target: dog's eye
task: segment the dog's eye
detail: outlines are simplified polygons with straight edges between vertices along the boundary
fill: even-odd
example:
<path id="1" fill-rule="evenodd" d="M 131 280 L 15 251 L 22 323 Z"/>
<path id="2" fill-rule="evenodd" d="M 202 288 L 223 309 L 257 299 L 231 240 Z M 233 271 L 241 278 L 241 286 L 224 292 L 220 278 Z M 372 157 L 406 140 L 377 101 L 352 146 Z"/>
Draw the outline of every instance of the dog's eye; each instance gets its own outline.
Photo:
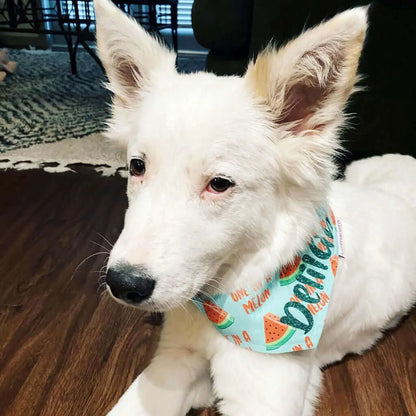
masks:
<path id="1" fill-rule="evenodd" d="M 229 179 L 221 177 L 214 177 L 209 183 L 207 187 L 207 191 L 209 192 L 216 193 L 221 193 L 234 186 L 235 184 Z"/>
<path id="2" fill-rule="evenodd" d="M 135 176 L 142 176 L 145 172 L 145 163 L 142 159 L 136 158 L 130 160 L 130 175 Z"/>

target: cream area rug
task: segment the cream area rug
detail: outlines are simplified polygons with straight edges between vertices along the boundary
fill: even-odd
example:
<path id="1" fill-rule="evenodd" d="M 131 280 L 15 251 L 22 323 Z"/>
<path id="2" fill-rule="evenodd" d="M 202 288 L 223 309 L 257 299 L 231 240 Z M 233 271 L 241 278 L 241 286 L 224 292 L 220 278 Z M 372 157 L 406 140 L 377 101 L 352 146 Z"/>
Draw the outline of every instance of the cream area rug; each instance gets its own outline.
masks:
<path id="1" fill-rule="evenodd" d="M 47 172 L 54 173 L 74 171 L 71 165 L 78 164 L 92 165 L 94 170 L 105 176 L 119 175 L 125 177 L 127 176 L 127 172 L 125 156 L 120 150 L 115 148 L 102 134 L 98 133 L 80 139 L 72 138 L 62 140 L 58 142 L 40 144 L 29 147 L 7 151 L 0 154 L 0 169 L 13 169 L 17 170 L 38 169 L 40 168 Z"/>

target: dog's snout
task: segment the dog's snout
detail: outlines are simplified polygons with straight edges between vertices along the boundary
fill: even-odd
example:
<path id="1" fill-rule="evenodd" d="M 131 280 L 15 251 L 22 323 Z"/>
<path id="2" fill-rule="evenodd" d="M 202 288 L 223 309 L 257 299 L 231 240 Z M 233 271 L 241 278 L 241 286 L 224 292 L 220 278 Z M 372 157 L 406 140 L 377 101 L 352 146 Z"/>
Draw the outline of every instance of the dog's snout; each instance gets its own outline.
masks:
<path id="1" fill-rule="evenodd" d="M 137 305 L 151 296 L 155 286 L 155 281 L 144 267 L 122 263 L 108 269 L 106 277 L 106 282 L 114 296 L 128 304 Z"/>

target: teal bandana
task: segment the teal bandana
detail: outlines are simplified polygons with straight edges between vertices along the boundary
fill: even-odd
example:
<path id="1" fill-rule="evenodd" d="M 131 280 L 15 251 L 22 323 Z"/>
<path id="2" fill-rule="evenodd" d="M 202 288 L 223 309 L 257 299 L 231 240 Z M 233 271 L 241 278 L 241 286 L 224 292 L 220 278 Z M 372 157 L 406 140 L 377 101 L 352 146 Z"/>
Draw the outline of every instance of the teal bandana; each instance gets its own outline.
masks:
<path id="1" fill-rule="evenodd" d="M 254 287 L 240 289 L 230 294 L 222 294 L 194 299 L 194 303 L 211 322 L 218 331 L 230 341 L 241 347 L 263 353 L 281 353 L 316 348 L 322 332 L 337 269 L 340 250 L 337 221 L 329 207 L 320 211 L 321 229 L 313 236 L 304 252 L 298 254 L 291 263 L 276 271 L 274 275 L 266 278 Z"/>

